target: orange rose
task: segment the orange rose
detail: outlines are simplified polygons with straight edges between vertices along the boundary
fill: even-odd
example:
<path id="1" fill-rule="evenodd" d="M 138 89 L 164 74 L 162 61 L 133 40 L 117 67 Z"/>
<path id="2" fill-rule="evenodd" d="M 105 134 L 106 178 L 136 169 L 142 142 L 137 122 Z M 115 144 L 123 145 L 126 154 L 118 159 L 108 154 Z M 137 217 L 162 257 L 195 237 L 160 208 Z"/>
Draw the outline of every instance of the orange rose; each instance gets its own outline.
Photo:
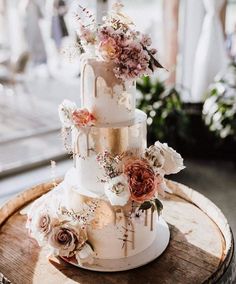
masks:
<path id="1" fill-rule="evenodd" d="M 142 159 L 132 159 L 127 161 L 124 167 L 124 173 L 127 175 L 129 183 L 129 187 L 131 195 L 131 199 L 134 201 L 139 202 L 143 202 L 147 200 L 149 200 L 154 197 L 156 191 L 157 185 L 160 181 L 155 176 L 155 174 L 152 168 L 146 160 Z"/>
<path id="2" fill-rule="evenodd" d="M 96 120 L 94 116 L 86 109 L 79 109 L 81 110 L 77 110 L 73 111 L 72 115 L 72 119 L 76 126 L 81 127 L 90 126 L 94 125 L 94 123 Z"/>

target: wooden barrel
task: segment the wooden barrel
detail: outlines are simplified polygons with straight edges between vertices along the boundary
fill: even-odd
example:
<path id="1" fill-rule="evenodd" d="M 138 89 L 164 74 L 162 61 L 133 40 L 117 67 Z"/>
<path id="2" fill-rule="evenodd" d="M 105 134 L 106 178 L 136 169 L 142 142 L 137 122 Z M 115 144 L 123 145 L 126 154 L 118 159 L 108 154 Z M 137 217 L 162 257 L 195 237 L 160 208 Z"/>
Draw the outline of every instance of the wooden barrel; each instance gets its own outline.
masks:
<path id="1" fill-rule="evenodd" d="M 43 248 L 39 248 L 35 240 L 29 238 L 25 228 L 26 216 L 20 214 L 20 209 L 43 194 L 49 191 L 52 187 L 51 182 L 39 185 L 20 194 L 5 204 L 0 210 L 0 272 L 9 280 L 5 280 L 0 273 L 0 283 L 10 283 L 6 281 L 19 284 L 36 283 L 56 284 L 73 283 L 103 283 L 122 283 L 179 283 L 183 284 L 214 283 L 235 283 L 235 264 L 233 264 L 233 253 L 234 247 L 232 233 L 225 217 L 217 206 L 201 194 L 179 183 L 168 181 L 168 185 L 172 190 L 173 194 L 167 194 L 163 201 L 164 205 L 163 216 L 170 226 L 171 238 L 168 248 L 159 258 L 147 265 L 130 271 L 111 273 L 92 272 L 74 267 L 57 258 L 47 259 L 47 251 Z"/>

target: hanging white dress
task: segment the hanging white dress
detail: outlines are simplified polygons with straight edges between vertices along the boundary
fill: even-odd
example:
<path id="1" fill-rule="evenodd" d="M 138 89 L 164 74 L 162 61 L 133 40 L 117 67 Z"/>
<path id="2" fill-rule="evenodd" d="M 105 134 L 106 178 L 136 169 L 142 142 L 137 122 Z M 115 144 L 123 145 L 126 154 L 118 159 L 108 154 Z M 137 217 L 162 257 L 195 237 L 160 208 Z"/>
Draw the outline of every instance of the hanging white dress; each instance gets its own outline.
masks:
<path id="1" fill-rule="evenodd" d="M 31 59 L 34 64 L 39 64 L 46 63 L 47 59 L 45 45 L 42 34 L 40 26 L 40 20 L 42 17 L 41 11 L 37 1 L 33 0 L 28 0 L 28 4 L 26 5 L 24 23 L 25 24 L 24 29 L 25 33 L 25 37 L 28 45 L 28 50 L 30 51 Z"/>
<path id="2" fill-rule="evenodd" d="M 191 93 L 191 102 L 200 102 L 204 101 L 204 100 L 208 87 L 213 81 L 217 73 L 226 68 L 228 60 L 227 58 L 226 51 L 224 36 L 220 19 L 220 12 L 224 2 L 224 0 L 202 0 L 206 10 L 206 14 L 203 22 L 202 31 L 199 40 L 194 61 L 193 68 L 193 77 Z"/>

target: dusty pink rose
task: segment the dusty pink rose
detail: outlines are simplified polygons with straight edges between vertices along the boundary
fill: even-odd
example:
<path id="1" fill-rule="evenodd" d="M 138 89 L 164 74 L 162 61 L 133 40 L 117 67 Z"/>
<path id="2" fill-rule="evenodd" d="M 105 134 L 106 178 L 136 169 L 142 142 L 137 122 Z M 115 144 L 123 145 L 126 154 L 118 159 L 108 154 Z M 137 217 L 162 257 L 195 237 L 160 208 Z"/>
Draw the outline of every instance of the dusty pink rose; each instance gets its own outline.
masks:
<path id="1" fill-rule="evenodd" d="M 110 60 L 114 59 L 118 57 L 120 53 L 120 49 L 116 42 L 112 37 L 108 37 L 108 38 L 102 40 L 99 45 L 99 51 L 101 55 L 104 59 Z"/>
<path id="2" fill-rule="evenodd" d="M 72 115 L 72 119 L 76 126 L 81 127 L 90 126 L 94 125 L 94 124 L 96 120 L 94 116 L 86 109 L 79 109 L 81 110 L 77 110 L 73 111 Z"/>
<path id="3" fill-rule="evenodd" d="M 149 164 L 145 159 L 129 159 L 125 164 L 124 169 L 124 173 L 128 176 L 130 193 L 131 193 L 131 199 L 134 201 L 139 202 L 143 202 L 146 200 L 150 200 L 155 194 L 157 186 L 157 182 L 158 181 L 152 168 Z"/>
<path id="4" fill-rule="evenodd" d="M 73 226 L 66 225 L 62 225 L 60 226 L 56 226 L 53 228 L 48 240 L 50 246 L 55 250 L 58 255 L 62 256 L 69 257 L 78 249 L 82 246 L 83 246 L 85 242 L 87 239 L 86 233 L 82 229 L 71 227 Z"/>

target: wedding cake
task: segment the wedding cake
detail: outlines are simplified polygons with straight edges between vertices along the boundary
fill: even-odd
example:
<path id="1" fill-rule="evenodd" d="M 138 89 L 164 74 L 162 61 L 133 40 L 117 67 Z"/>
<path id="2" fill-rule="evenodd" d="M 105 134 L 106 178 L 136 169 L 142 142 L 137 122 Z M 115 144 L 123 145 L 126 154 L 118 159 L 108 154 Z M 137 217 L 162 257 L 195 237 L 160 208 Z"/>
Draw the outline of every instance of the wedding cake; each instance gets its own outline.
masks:
<path id="1" fill-rule="evenodd" d="M 122 11 L 121 3 L 116 3 L 109 15 L 105 17 L 103 24 L 97 25 L 92 14 L 86 9 L 82 7 L 80 13 L 75 15 L 79 25 L 78 35 L 80 40 L 80 47 L 85 51 L 81 58 L 81 70 L 80 109 L 75 103 L 65 100 L 59 107 L 59 114 L 62 125 L 62 132 L 66 148 L 73 155 L 74 167 L 67 172 L 63 181 L 50 192 L 34 202 L 29 210 L 27 226 L 31 236 L 35 238 L 41 246 L 45 246 L 50 249 L 50 253 L 68 260 L 72 260 L 82 266 L 96 262 L 96 259 L 108 259 L 112 260 L 130 257 L 139 253 L 150 247 L 156 237 L 156 232 L 162 208 L 162 204 L 157 196 L 167 189 L 164 176 L 175 173 L 184 168 L 181 156 L 166 144 L 158 142 L 147 148 L 146 135 L 146 114 L 135 108 L 136 79 L 144 75 L 150 75 L 157 67 L 162 67 L 155 58 L 156 50 L 152 48 L 150 38 L 133 29 L 133 23 Z"/>

